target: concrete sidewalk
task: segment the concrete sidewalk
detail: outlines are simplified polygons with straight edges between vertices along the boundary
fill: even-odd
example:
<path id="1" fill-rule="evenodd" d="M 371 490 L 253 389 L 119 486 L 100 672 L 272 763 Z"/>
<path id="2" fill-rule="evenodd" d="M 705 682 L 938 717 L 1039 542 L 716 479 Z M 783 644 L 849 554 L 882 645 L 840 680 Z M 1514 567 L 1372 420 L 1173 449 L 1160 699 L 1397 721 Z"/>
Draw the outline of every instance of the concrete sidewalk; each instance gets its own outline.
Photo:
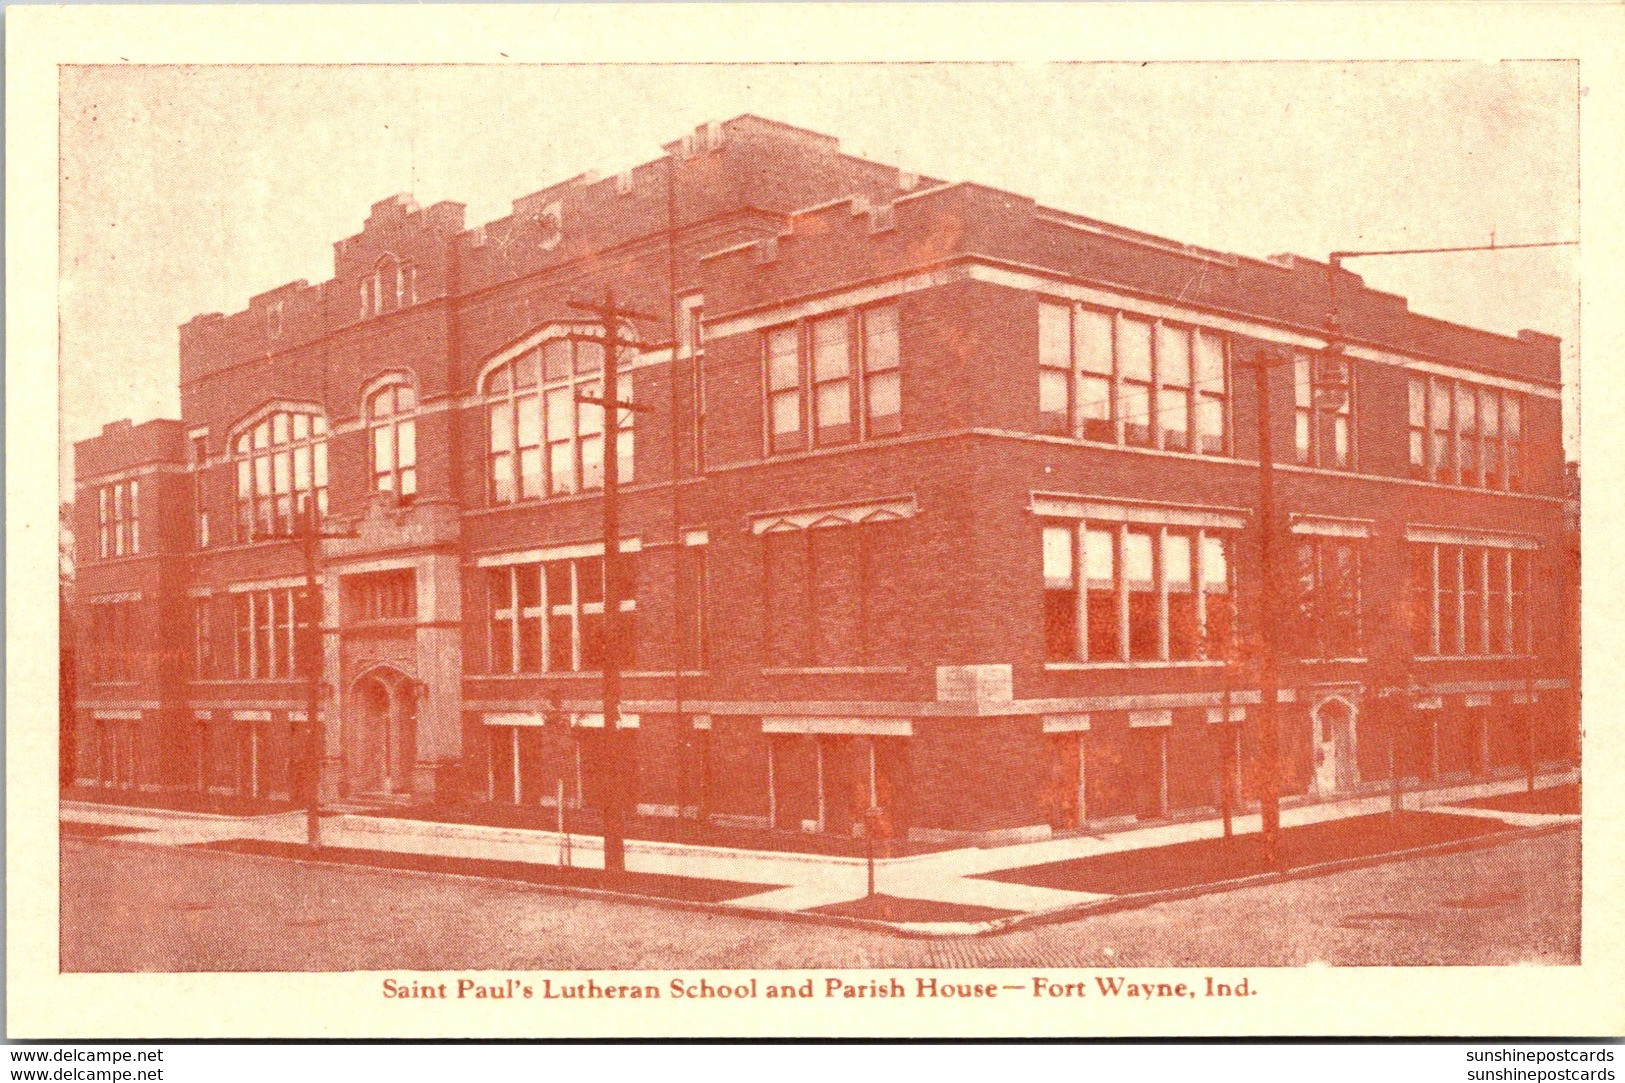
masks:
<path id="1" fill-rule="evenodd" d="M 895 898 L 1027 914 L 1107 901 L 1113 896 L 981 879 L 987 873 L 1222 837 L 1222 820 L 1215 817 L 1095 834 L 1086 833 L 990 848 L 965 848 L 875 861 L 877 892 Z M 864 859 L 797 852 L 736 849 L 628 839 L 626 864 L 629 872 L 782 886 L 719 904 L 740 909 L 792 913 L 861 899 L 867 894 L 867 865 Z M 330 847 L 602 869 L 602 838 L 595 836 L 562 836 L 556 832 L 341 813 L 323 817 L 323 840 Z M 118 841 L 167 846 L 187 846 L 246 839 L 301 844 L 306 836 L 305 813 L 234 817 L 108 806 L 86 802 L 62 802 L 62 820 L 131 829 Z M 1526 783 L 1519 777 L 1442 786 L 1406 793 L 1403 807 L 1498 820 L 1511 826 L 1528 827 L 1577 821 L 1579 816 L 1440 807 L 1447 804 L 1520 792 Z M 1289 828 L 1388 811 L 1391 797 L 1383 792 L 1282 809 L 1282 827 Z M 1539 775 L 1536 786 L 1543 789 L 1577 782 L 1577 769 Z M 1235 817 L 1234 832 L 1239 835 L 1260 831 L 1258 813 Z M 939 930 L 954 923 L 930 923 Z"/>

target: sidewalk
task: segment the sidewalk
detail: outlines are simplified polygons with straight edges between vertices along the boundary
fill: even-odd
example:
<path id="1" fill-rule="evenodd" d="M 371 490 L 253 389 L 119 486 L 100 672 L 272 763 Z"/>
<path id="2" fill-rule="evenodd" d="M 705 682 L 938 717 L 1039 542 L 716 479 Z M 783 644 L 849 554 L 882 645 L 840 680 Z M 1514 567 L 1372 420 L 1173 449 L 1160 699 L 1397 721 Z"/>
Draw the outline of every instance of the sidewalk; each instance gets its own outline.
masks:
<path id="1" fill-rule="evenodd" d="M 877 920 L 910 932 L 958 934 L 978 932 L 1023 917 L 1079 911 L 1140 895 L 1136 885 L 1163 882 L 1143 871 L 1175 864 L 1186 871 L 1182 890 L 1215 888 L 1227 869 L 1242 877 L 1257 871 L 1238 855 L 1257 852 L 1246 837 L 1261 830 L 1258 813 L 1234 818 L 1235 840 L 1223 841 L 1222 820 L 1215 818 L 986 848 L 962 848 L 875 860 L 876 892 L 884 899 L 868 899 L 867 863 L 861 858 L 817 853 L 726 848 L 671 841 L 627 840 L 627 882 L 604 882 L 601 838 L 514 827 L 442 822 L 372 814 L 343 813 L 324 816 L 321 860 L 509 879 L 564 888 L 588 888 L 786 916 L 809 915 L 822 920 Z M 1406 793 L 1403 832 L 1387 816 L 1389 795 L 1367 795 L 1282 809 L 1283 851 L 1290 845 L 1307 858 L 1294 862 L 1299 871 L 1316 868 L 1315 855 L 1332 854 L 1331 860 L 1378 859 L 1394 850 L 1458 842 L 1515 830 L 1579 822 L 1578 814 L 1547 809 L 1570 807 L 1566 790 L 1578 782 L 1577 769 L 1542 774 L 1534 801 L 1525 796 L 1522 777 L 1472 782 Z M 63 800 L 60 815 L 80 836 L 98 834 L 116 842 L 236 851 L 308 860 L 305 814 L 226 816 Z M 1364 817 L 1394 836 L 1391 844 L 1363 825 L 1300 831 Z"/>

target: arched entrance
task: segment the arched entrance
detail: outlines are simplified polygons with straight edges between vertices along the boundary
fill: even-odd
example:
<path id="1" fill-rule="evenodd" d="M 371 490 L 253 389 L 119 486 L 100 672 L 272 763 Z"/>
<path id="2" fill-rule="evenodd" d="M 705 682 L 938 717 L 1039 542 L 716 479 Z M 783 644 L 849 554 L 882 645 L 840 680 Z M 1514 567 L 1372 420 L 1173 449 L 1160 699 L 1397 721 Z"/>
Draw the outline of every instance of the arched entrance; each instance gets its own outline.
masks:
<path id="1" fill-rule="evenodd" d="M 1340 694 L 1322 699 L 1311 711 L 1311 741 L 1313 753 L 1315 794 L 1327 796 L 1353 789 L 1356 773 L 1355 752 L 1355 726 L 1356 708 L 1350 700 Z"/>
<path id="2" fill-rule="evenodd" d="M 417 682 L 394 667 L 377 667 L 360 676 L 351 687 L 345 719 L 345 773 L 348 792 L 353 795 L 398 795 L 411 793 L 416 754 Z"/>

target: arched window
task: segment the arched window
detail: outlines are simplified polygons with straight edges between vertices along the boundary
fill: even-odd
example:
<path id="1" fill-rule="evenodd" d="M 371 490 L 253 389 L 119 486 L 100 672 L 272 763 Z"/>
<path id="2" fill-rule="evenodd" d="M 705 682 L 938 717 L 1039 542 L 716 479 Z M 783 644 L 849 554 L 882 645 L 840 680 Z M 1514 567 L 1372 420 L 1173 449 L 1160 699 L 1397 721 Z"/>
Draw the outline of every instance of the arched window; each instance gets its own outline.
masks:
<path id="1" fill-rule="evenodd" d="M 404 499 L 412 497 L 416 491 L 416 470 L 415 414 L 417 403 L 415 391 L 410 384 L 402 382 L 387 385 L 372 393 L 367 399 L 367 417 L 371 435 L 373 487 L 376 492 L 394 492 Z"/>
<path id="2" fill-rule="evenodd" d="M 595 398 L 602 397 L 603 347 L 591 342 L 554 338 L 487 373 L 484 385 L 488 414 L 488 485 L 492 503 L 506 503 L 599 488 L 603 485 L 603 408 L 576 400 L 578 393 Z M 633 447 L 632 410 L 620 410 L 619 475 L 622 482 L 632 479 Z M 632 380 L 623 374 L 619 390 L 620 401 L 631 400 Z"/>
<path id="3" fill-rule="evenodd" d="M 326 418 L 320 413 L 290 409 L 273 412 L 235 436 L 232 447 L 237 479 L 237 530 L 240 541 L 253 541 L 258 536 L 292 533 L 309 499 L 315 498 L 318 514 L 326 515 L 328 495 L 327 480 Z"/>
<path id="4" fill-rule="evenodd" d="M 400 260 L 389 253 L 377 260 L 373 273 L 362 280 L 360 287 L 360 316 L 364 318 L 407 307 L 417 303 L 417 271 L 415 265 Z"/>

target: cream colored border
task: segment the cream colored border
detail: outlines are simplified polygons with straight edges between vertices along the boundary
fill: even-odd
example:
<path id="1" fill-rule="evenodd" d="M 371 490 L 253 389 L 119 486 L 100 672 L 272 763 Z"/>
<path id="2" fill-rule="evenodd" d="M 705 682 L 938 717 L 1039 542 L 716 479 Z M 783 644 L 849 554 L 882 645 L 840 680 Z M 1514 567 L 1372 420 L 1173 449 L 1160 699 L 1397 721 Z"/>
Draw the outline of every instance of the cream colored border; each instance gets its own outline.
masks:
<path id="1" fill-rule="evenodd" d="M 11 1036 L 287 1036 L 931 1035 L 1617 1034 L 1625 1029 L 1621 786 L 1594 785 L 1586 792 L 1584 965 L 1575 968 L 1264 970 L 1250 972 L 1264 994 L 1241 1005 L 1194 1001 L 1151 1008 L 1125 1001 L 1049 1002 L 1010 997 L 990 1003 L 899 1001 L 781 1003 L 640 1002 L 632 1012 L 605 1002 L 397 1005 L 379 999 L 377 975 L 363 974 L 58 975 L 52 688 L 56 659 L 51 590 L 55 497 L 52 471 L 29 467 L 55 443 L 56 67 L 59 63 L 260 62 L 914 60 L 1579 58 L 1582 62 L 1584 175 L 1584 326 L 1588 504 L 1586 674 L 1588 778 L 1613 779 L 1625 774 L 1611 666 L 1597 665 L 1625 644 L 1610 523 L 1620 456 L 1607 441 L 1619 412 L 1621 292 L 1620 147 L 1625 11 L 1609 4 L 1371 4 L 1357 5 L 706 5 L 511 7 L 13 7 L 7 12 L 8 412 L 8 1030 Z"/>

